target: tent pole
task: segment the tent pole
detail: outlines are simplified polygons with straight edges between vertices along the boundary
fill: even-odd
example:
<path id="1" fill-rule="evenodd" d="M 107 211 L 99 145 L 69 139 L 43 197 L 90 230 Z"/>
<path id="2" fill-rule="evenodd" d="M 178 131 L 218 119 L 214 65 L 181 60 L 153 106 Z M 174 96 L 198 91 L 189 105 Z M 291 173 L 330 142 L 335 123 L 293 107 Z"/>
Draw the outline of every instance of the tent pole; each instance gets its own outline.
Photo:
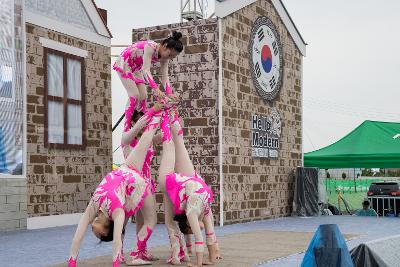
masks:
<path id="1" fill-rule="evenodd" d="M 354 184 L 355 194 L 357 192 L 356 183 L 356 175 L 355 168 L 353 168 L 354 172 L 354 176 L 353 181 L 354 179 Z"/>

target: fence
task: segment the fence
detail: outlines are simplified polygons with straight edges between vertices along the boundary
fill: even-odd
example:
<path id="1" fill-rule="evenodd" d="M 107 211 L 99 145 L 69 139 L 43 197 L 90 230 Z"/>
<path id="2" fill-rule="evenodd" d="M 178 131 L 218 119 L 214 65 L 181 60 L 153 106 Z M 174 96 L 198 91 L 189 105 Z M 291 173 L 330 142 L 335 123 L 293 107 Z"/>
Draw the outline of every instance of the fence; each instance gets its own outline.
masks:
<path id="1" fill-rule="evenodd" d="M 347 202 L 349 209 L 353 212 L 361 207 L 361 202 L 367 198 L 367 193 L 372 182 L 378 182 L 387 180 L 385 176 L 385 179 L 381 178 L 365 178 L 353 180 L 336 179 L 328 178 L 325 179 L 325 185 L 328 201 L 330 203 L 338 207 L 341 206 L 341 212 L 347 212 L 344 209 L 344 202 L 339 206 L 338 199 L 338 191 L 342 192 L 342 196 Z"/>
<path id="2" fill-rule="evenodd" d="M 371 184 L 371 183 L 376 182 L 381 182 L 385 180 L 383 178 L 363 179 L 350 180 L 338 179 L 333 179 L 327 178 L 326 180 L 325 178 L 325 183 L 327 194 L 335 194 L 337 190 L 339 190 L 344 193 L 349 193 L 349 194 L 353 193 L 366 192 L 368 191 Z"/>

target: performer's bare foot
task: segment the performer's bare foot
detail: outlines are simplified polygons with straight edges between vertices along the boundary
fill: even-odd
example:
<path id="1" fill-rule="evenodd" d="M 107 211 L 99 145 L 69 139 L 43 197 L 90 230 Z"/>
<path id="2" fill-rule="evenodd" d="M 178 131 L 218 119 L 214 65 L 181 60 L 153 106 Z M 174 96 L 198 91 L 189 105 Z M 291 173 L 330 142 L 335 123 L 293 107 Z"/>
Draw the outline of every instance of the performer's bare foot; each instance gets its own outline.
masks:
<path id="1" fill-rule="evenodd" d="M 129 257 L 129 259 L 127 260 L 125 260 L 125 264 L 129 266 L 136 266 L 147 265 L 151 265 L 153 264 L 149 261 L 146 261 L 140 258 L 136 257 Z"/>

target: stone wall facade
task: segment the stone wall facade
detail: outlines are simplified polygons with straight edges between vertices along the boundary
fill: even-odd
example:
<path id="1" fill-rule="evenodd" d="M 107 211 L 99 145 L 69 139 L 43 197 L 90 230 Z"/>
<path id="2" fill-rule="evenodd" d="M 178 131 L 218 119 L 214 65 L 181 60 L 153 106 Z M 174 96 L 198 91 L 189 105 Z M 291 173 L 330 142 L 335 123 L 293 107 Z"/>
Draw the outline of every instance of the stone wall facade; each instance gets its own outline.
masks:
<path id="1" fill-rule="evenodd" d="M 0 231 L 7 230 L 11 230 L 26 229 L 27 221 L 27 186 L 26 179 L 22 178 L 1 178 L 0 181 Z"/>
<path id="2" fill-rule="evenodd" d="M 196 169 L 213 191 L 214 197 L 213 212 L 216 222 L 219 222 L 219 168 L 218 155 L 219 147 L 218 124 L 218 107 L 217 103 L 218 91 L 218 37 L 217 20 L 211 19 L 146 28 L 133 30 L 133 42 L 140 40 L 149 39 L 160 42 L 169 36 L 175 30 L 182 32 L 183 36 L 184 51 L 170 63 L 169 72 L 170 81 L 175 92 L 179 94 L 182 99 L 179 111 L 184 123 L 184 137 L 186 146 Z M 161 147 L 157 147 L 157 156 L 153 162 L 152 176 L 157 178 L 158 166 L 160 162 L 160 153 Z M 158 222 L 164 221 L 162 211 L 162 195 L 158 193 L 157 198 Z M 153 68 L 154 76 L 159 84 L 159 73 L 158 68 Z"/>
<path id="3" fill-rule="evenodd" d="M 301 166 L 302 148 L 302 104 L 301 100 L 302 56 L 275 9 L 270 1 L 260 0 L 224 18 L 222 22 L 223 45 L 223 164 L 224 182 L 223 186 L 224 196 L 224 222 L 229 224 L 291 215 L 294 190 L 294 171 L 297 166 Z M 282 44 L 283 60 L 283 84 L 277 98 L 270 102 L 265 102 L 258 94 L 253 84 L 250 71 L 248 45 L 253 23 L 260 16 L 266 16 L 272 20 L 276 27 Z M 282 119 L 282 132 L 280 141 L 279 159 L 253 159 L 251 145 L 251 117 L 253 113 L 268 116 L 272 107 L 276 107 Z"/>
<path id="4" fill-rule="evenodd" d="M 76 213 L 84 211 L 92 193 L 105 174 L 110 171 L 112 166 L 111 95 L 111 53 L 110 48 L 85 41 L 27 23 L 26 28 L 26 39 L 27 45 L 26 49 L 27 97 L 27 182 L 27 212 L 29 217 Z M 62 149 L 46 148 L 44 144 L 44 125 L 45 121 L 44 98 L 44 49 L 39 41 L 40 37 L 49 39 L 88 51 L 88 57 L 84 59 L 85 77 L 85 101 L 86 135 L 87 145 L 85 149 Z"/>
<path id="5" fill-rule="evenodd" d="M 294 172 L 297 166 L 301 166 L 302 148 L 302 56 L 271 2 L 260 0 L 221 19 L 223 28 L 218 29 L 218 21 L 214 19 L 152 27 L 133 31 L 133 41 L 148 39 L 160 41 L 167 37 L 173 29 L 183 32 L 184 52 L 171 62 L 169 72 L 173 87 L 182 97 L 181 113 L 185 125 L 184 132 L 186 144 L 196 168 L 212 188 L 215 195 L 213 210 L 216 223 L 220 224 L 220 177 L 218 117 L 218 81 L 219 77 L 218 60 L 219 31 L 222 31 L 222 71 L 223 102 L 222 115 L 223 119 L 222 154 L 223 184 L 223 223 L 229 224 L 287 216 L 291 214 L 294 194 Z M 278 96 L 272 101 L 266 102 L 258 95 L 251 78 L 248 49 L 250 33 L 254 22 L 260 16 L 266 16 L 271 19 L 277 28 L 282 46 L 283 60 L 283 83 Z M 251 121 L 253 113 L 268 117 L 272 108 L 276 108 L 281 116 L 282 128 L 279 147 L 279 155 L 277 159 L 257 159 L 252 157 Z M 162 221 L 161 195 L 157 195 L 159 221 Z M 160 158 L 156 158 L 153 174 L 155 177 Z M 157 78 L 157 68 L 153 73 Z"/>

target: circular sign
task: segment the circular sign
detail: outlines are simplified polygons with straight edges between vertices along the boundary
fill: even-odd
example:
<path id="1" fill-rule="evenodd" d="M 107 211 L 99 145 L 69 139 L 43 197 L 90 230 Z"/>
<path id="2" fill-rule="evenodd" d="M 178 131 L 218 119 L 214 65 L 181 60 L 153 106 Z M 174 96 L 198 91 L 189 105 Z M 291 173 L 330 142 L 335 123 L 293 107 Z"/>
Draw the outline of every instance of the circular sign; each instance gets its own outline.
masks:
<path id="1" fill-rule="evenodd" d="M 276 30 L 275 26 L 269 18 L 265 17 L 259 17 L 255 22 L 252 29 L 249 43 L 250 67 L 251 73 L 255 87 L 262 98 L 269 101 L 273 100 L 277 96 L 282 85 L 283 69 L 282 50 L 278 33 Z"/>

